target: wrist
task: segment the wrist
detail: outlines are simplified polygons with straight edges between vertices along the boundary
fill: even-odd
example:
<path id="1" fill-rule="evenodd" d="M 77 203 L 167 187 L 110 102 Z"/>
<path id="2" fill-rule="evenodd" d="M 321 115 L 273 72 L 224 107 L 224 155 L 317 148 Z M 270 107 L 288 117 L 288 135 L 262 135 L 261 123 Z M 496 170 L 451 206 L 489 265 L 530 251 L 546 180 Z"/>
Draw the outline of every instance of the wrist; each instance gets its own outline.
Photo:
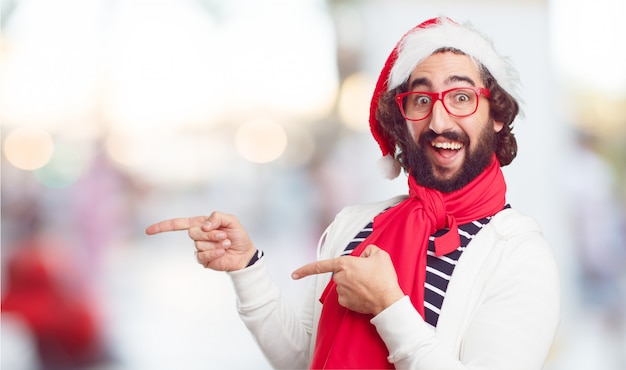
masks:
<path id="1" fill-rule="evenodd" d="M 400 290 L 393 293 L 388 294 L 384 296 L 379 307 L 373 312 L 374 316 L 378 315 L 378 314 L 394 304 L 403 298 L 406 295 Z"/>
<path id="2" fill-rule="evenodd" d="M 245 268 L 249 267 L 253 265 L 264 256 L 264 252 L 262 250 L 256 249 L 255 248 L 254 254 L 250 257 L 246 266 L 245 267 Z"/>

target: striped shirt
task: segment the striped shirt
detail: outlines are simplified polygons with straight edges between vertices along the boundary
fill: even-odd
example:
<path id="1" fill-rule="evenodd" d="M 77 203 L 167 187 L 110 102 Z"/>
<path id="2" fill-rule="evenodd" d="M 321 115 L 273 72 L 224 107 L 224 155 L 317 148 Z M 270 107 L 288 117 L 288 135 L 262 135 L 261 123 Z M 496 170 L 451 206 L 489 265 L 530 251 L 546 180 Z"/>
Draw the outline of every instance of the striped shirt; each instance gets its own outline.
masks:
<path id="1" fill-rule="evenodd" d="M 439 257 L 435 255 L 434 242 L 435 237 L 442 235 L 448 230 L 443 229 L 430 236 L 427 254 L 427 260 L 424 301 L 425 321 L 433 327 L 437 325 L 439 315 L 450 279 L 458 260 L 469 243 L 473 238 L 489 221 L 491 217 L 488 217 L 458 226 L 461 244 L 457 249 L 445 255 Z M 350 255 L 355 248 L 372 233 L 373 227 L 373 221 L 365 226 L 353 239 L 344 250 L 342 255 Z"/>

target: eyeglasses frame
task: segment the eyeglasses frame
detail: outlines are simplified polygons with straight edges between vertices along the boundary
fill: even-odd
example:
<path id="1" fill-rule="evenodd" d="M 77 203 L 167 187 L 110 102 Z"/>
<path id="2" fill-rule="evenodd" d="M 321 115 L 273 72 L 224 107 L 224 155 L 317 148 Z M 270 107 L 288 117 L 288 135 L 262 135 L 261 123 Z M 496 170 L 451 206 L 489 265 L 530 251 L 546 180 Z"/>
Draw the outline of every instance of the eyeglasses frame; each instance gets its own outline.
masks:
<path id="1" fill-rule="evenodd" d="M 429 117 L 432 113 L 436 101 L 441 101 L 444 108 L 449 115 L 460 118 L 473 115 L 477 110 L 481 94 L 482 95 L 489 99 L 491 98 L 490 90 L 484 87 L 459 87 L 439 92 L 434 92 L 412 91 L 401 93 L 396 95 L 395 99 L 402 115 L 406 120 L 413 121 L 421 121 Z M 443 99 L 450 92 L 463 89 L 464 90 L 471 90 L 475 92 L 477 100 L 475 109 L 470 114 L 460 115 L 454 114 L 449 111 Z M 415 94 L 421 94 L 429 96 L 433 101 L 431 105 L 430 110 L 427 115 L 419 119 L 411 119 L 407 117 L 404 111 L 403 101 L 405 97 Z"/>

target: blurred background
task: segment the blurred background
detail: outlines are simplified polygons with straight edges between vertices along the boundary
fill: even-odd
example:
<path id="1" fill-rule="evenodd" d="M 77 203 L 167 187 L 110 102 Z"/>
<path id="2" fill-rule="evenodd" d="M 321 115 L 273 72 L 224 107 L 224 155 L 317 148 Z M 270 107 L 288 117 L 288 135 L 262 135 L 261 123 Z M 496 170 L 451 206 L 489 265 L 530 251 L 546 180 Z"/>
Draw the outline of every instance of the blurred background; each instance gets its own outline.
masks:
<path id="1" fill-rule="evenodd" d="M 349 204 L 383 199 L 406 191 L 406 177 L 386 181 L 376 169 L 380 151 L 368 131 L 367 119 L 373 83 L 393 46 L 408 29 L 429 18 L 445 14 L 459 22 L 468 21 L 493 39 L 497 49 L 518 67 L 523 81 L 524 115 L 514 123 L 520 149 L 517 159 L 505 169 L 510 204 L 540 221 L 557 254 L 563 286 L 563 319 L 545 369 L 626 369 L 626 69 L 626 2 L 619 0 L 342 1 L 338 0 L 2 0 L 0 39 L 2 311 L 1 369 L 267 369 L 271 368 L 237 316 L 231 283 L 226 275 L 201 268 L 194 260 L 193 245 L 184 232 L 146 237 L 144 227 L 163 219 L 209 214 L 213 209 L 236 214 L 267 257 L 270 272 L 295 309 L 307 282 L 292 282 L 289 272 L 314 258 L 318 237 L 339 209 Z"/>

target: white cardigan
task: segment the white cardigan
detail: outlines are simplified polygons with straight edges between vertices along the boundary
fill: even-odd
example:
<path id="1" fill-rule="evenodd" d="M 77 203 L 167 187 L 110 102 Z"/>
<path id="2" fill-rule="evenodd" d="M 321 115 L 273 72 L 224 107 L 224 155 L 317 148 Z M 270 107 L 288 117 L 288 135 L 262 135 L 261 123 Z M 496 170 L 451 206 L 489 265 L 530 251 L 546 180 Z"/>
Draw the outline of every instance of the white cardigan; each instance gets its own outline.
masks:
<path id="1" fill-rule="evenodd" d="M 387 346 L 390 354 L 388 358 L 398 369 L 516 369 L 525 370 L 542 368 L 554 339 L 560 317 L 560 295 L 558 273 L 552 250 L 535 221 L 513 209 L 505 209 L 497 214 L 472 240 L 460 258 L 448 286 L 436 329 L 431 328 L 421 317 L 406 297 L 389 307 L 371 320 Z M 311 360 L 319 318 L 322 306 L 318 300 L 330 277 L 329 273 L 310 278 L 311 284 L 300 314 L 296 313 L 281 299 L 278 287 L 270 280 L 264 261 L 262 259 L 251 267 L 230 273 L 238 299 L 237 305 L 241 317 L 272 365 L 277 368 L 308 368 Z M 340 212 L 321 238 L 319 259 L 338 257 L 355 235 L 382 210 L 401 201 L 404 195 L 381 202 L 348 207 Z"/>

